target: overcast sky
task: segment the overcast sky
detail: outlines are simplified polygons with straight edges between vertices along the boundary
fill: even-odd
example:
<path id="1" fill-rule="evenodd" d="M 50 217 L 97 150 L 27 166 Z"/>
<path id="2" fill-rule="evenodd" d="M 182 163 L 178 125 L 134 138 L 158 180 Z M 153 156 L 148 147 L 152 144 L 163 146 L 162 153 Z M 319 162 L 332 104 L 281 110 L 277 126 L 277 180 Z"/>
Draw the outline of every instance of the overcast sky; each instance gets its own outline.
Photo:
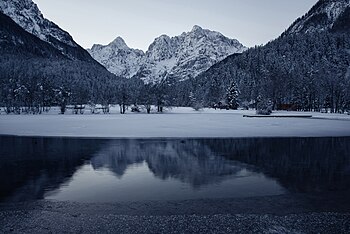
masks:
<path id="1" fill-rule="evenodd" d="M 178 35 L 185 31 L 190 31 L 194 25 L 220 32 L 229 37 L 237 39 L 246 46 L 262 45 L 280 35 L 295 19 L 305 14 L 318 0 L 35 0 L 45 17 L 53 21 L 72 35 L 76 42 L 85 48 L 89 48 L 94 44 L 107 44 L 118 36 L 122 36 L 130 47 L 146 50 L 154 39 L 162 34 L 173 36 Z"/>

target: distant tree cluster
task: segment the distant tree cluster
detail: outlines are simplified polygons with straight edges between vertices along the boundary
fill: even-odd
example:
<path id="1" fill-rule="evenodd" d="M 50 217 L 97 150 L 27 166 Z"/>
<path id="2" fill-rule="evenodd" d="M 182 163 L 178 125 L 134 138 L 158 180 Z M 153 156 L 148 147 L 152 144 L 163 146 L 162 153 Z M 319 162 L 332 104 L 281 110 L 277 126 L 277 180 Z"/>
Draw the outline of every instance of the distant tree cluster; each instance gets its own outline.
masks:
<path id="1" fill-rule="evenodd" d="M 109 74 L 103 71 L 103 67 L 92 66 L 91 64 L 78 61 L 74 61 L 62 59 L 58 60 L 56 59 L 36 58 L 20 59 L 5 57 L 1 57 L 0 74 L 0 82 L 1 86 L 0 93 L 0 104 L 4 107 L 7 113 L 19 113 L 23 112 L 30 113 L 40 113 L 48 109 L 52 106 L 60 106 L 64 111 L 66 105 L 71 104 L 85 104 L 91 100 L 102 102 L 105 96 L 101 92 L 107 92 L 107 85 L 116 83 L 112 79 L 112 75 L 109 77 L 101 76 L 101 74 Z"/>
<path id="2" fill-rule="evenodd" d="M 59 106 L 63 115 L 66 112 L 67 106 L 71 105 L 78 109 L 88 104 L 94 108 L 98 104 L 102 105 L 103 113 L 108 113 L 110 105 L 120 105 L 120 113 L 124 114 L 129 106 L 132 106 L 132 110 L 137 111 L 143 108 L 150 114 L 152 105 L 156 106 L 158 112 L 162 112 L 163 108 L 170 105 L 169 95 L 170 87 L 165 81 L 155 84 L 144 84 L 141 79 L 127 79 L 118 77 L 108 72 L 101 66 L 79 61 L 37 58 L 19 59 L 13 57 L 5 56 L 0 58 L 1 62 L 0 69 L 0 106 L 4 108 L 6 113 L 13 113 L 17 114 L 24 113 L 39 114 L 48 110 L 53 106 Z"/>

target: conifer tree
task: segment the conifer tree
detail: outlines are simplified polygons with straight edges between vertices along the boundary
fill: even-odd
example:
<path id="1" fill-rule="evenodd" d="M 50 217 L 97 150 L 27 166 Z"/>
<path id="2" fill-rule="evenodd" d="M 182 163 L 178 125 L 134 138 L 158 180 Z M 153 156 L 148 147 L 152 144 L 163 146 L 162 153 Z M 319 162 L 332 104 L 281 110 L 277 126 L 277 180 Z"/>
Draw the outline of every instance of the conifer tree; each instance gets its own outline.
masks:
<path id="1" fill-rule="evenodd" d="M 197 111 L 201 109 L 202 107 L 201 103 L 199 102 L 198 101 L 193 92 L 191 91 L 189 96 L 190 102 L 191 107 L 195 110 Z"/>
<path id="2" fill-rule="evenodd" d="M 238 90 L 235 82 L 232 82 L 230 86 L 227 91 L 226 95 L 227 103 L 230 109 L 232 109 L 237 110 L 237 109 L 239 105 L 238 100 L 239 92 Z"/>

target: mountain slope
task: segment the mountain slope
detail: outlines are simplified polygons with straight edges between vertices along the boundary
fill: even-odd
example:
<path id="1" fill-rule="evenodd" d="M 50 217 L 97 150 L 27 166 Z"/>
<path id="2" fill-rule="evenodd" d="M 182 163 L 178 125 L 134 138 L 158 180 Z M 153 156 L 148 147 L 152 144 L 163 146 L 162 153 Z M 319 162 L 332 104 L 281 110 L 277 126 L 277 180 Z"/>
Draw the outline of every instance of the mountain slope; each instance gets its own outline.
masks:
<path id="1" fill-rule="evenodd" d="M 60 28 L 54 23 L 44 18 L 42 14 L 35 3 L 31 0 L 0 0 L 0 12 L 1 12 L 8 16 L 13 20 L 25 30 L 30 33 L 36 36 L 42 40 L 47 42 L 60 51 L 64 55 L 70 59 L 94 62 L 90 55 L 74 41 L 72 37 L 65 31 Z"/>
<path id="2" fill-rule="evenodd" d="M 216 64 L 187 84 L 196 92 L 196 98 L 206 105 L 210 105 L 226 99 L 226 91 L 232 82 L 236 83 L 240 91 L 240 100 L 242 105 L 253 104 L 262 99 L 271 102 L 275 108 L 290 108 L 300 110 L 319 110 L 323 108 L 328 108 L 332 111 L 346 110 L 350 108 L 350 48 L 349 7 L 348 0 L 344 1 L 321 0 L 302 18 L 298 20 L 280 37 L 264 46 L 252 48 L 238 56 L 230 56 L 222 62 Z M 334 17 L 326 21 L 318 19 L 318 14 L 329 13 Z"/>
<path id="3" fill-rule="evenodd" d="M 350 0 L 322 0 L 315 4 L 309 12 L 302 17 L 296 20 L 291 26 L 284 34 L 285 35 L 295 34 L 302 33 L 309 33 L 326 31 L 336 26 L 336 22 L 341 21 L 344 17 L 349 16 Z M 350 21 L 347 21 L 346 24 L 350 26 Z"/>
<path id="4" fill-rule="evenodd" d="M 54 58 L 65 59 L 61 52 L 56 49 L 46 42 L 41 40 L 32 34 L 25 31 L 18 25 L 9 17 L 0 12 L 0 52 L 2 56 L 9 55 L 13 55 L 31 58 L 32 57 L 39 57 Z"/>
<path id="5" fill-rule="evenodd" d="M 110 73 L 101 65 L 91 58 L 91 61 L 74 60 L 64 55 L 57 49 L 47 42 L 43 41 L 32 34 L 26 31 L 9 17 L 0 12 L 0 106 L 6 106 L 8 113 L 15 112 L 25 106 L 31 111 L 36 112 L 40 106 L 58 105 L 69 102 L 75 104 L 93 102 L 103 103 L 111 96 L 109 91 L 114 90 L 123 80 Z"/>
<path id="6" fill-rule="evenodd" d="M 207 69 L 214 64 L 232 54 L 243 52 L 246 48 L 236 40 L 228 38 L 219 33 L 204 29 L 198 26 L 194 26 L 191 32 L 184 33 L 178 36 L 170 38 L 169 36 L 163 35 L 157 38 L 149 47 L 148 51 L 144 54 L 142 51 L 129 48 L 121 38 L 118 38 L 107 46 L 95 45 L 88 51 L 93 57 L 107 68 L 111 72 L 118 75 L 124 75 L 129 78 L 134 76 L 142 79 L 147 83 L 156 83 L 163 79 L 169 79 L 177 81 L 181 80 L 185 80 L 196 76 Z"/>

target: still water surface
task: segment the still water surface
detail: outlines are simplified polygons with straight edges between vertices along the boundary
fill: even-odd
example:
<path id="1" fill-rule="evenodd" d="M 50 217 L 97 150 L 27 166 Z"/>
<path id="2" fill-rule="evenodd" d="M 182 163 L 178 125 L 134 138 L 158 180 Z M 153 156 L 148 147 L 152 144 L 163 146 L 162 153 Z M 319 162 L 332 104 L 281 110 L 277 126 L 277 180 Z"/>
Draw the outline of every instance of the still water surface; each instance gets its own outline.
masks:
<path id="1" fill-rule="evenodd" d="M 320 193 L 330 191 L 347 191 L 350 187 L 350 138 L 257 138 L 235 139 L 176 139 L 122 140 L 13 137 L 0 137 L 0 202 L 14 202 L 46 199 L 64 201 L 93 202 L 110 202 L 156 200 L 177 200 L 211 198 L 228 198 L 278 195 L 288 193 Z"/>

